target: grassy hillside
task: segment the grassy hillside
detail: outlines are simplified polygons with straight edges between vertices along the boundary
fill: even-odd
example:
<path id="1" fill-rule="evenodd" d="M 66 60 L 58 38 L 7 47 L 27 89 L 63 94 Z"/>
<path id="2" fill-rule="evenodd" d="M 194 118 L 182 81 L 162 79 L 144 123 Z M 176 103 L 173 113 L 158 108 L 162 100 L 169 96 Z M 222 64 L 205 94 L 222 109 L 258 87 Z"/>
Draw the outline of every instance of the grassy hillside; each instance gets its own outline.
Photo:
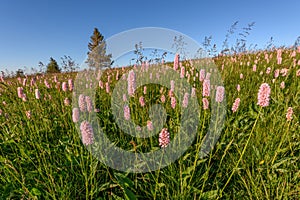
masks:
<path id="1" fill-rule="evenodd" d="M 73 84 L 67 84 L 70 79 L 77 88 L 81 81 L 76 79 L 76 74 L 60 74 L 1 80 L 0 88 L 0 199 L 153 199 L 300 199 L 300 128 L 299 124 L 300 114 L 300 50 L 283 49 L 270 52 L 266 51 L 232 56 L 220 56 L 213 59 L 219 70 L 225 88 L 226 102 L 226 117 L 220 137 L 208 157 L 200 158 L 201 141 L 209 128 L 213 105 L 216 95 L 216 85 L 211 84 L 211 96 L 203 97 L 203 81 L 200 77 L 198 61 L 182 61 L 181 66 L 185 68 L 184 83 L 188 82 L 196 91 L 195 97 L 188 90 L 189 98 L 196 98 L 199 105 L 199 117 L 196 137 L 193 143 L 181 157 L 171 164 L 159 170 L 143 173 L 126 173 L 110 168 L 95 158 L 81 141 L 82 136 L 72 118 L 72 109 L 79 106 L 76 98 L 72 99 Z M 129 68 L 105 70 L 100 80 L 92 82 L 96 88 L 96 100 L 93 104 L 91 113 L 95 114 L 100 125 L 109 139 L 117 146 L 135 153 L 154 151 L 160 149 L 158 132 L 153 137 L 142 139 L 129 135 L 117 125 L 111 109 L 111 101 L 114 89 L 119 81 L 123 80 L 122 75 L 128 72 Z M 179 133 L 182 117 L 181 110 L 183 106 L 176 96 L 177 104 L 172 108 L 170 88 L 148 83 L 146 91 L 143 87 L 136 88 L 135 94 L 131 97 L 127 95 L 127 86 L 123 84 L 124 92 L 119 94 L 120 98 L 125 94 L 131 111 L 130 118 L 141 127 L 145 126 L 149 129 L 149 113 L 150 105 L 159 104 L 165 108 L 166 112 L 164 127 L 168 129 L 171 141 Z M 258 105 L 258 92 L 262 83 L 267 83 L 271 90 L 269 104 L 265 107 Z M 153 80 L 164 77 L 164 70 L 158 70 L 151 75 Z M 232 108 L 238 97 L 241 101 L 235 113 Z M 206 98 L 209 102 L 210 108 L 204 109 L 203 98 Z M 81 121 L 84 116 L 88 118 L 89 112 L 80 111 Z M 207 68 L 204 75 L 217 73 Z M 18 96 L 18 87 L 23 89 Z M 145 104 L 139 103 L 142 96 Z M 182 71 L 179 66 L 176 72 Z M 123 108 L 119 108 L 121 116 Z M 172 69 L 174 64 L 168 64 Z M 164 94 L 165 101 L 161 100 Z M 36 88 L 40 96 L 36 94 Z M 95 131 L 94 135 L 100 134 Z"/>

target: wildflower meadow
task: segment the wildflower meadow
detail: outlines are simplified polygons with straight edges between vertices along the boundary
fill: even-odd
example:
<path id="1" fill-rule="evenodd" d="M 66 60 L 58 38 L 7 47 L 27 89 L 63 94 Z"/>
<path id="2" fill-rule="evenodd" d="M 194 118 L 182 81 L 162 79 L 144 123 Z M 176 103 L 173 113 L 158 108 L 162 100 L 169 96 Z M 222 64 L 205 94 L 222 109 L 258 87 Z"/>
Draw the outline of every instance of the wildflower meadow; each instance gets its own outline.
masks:
<path id="1" fill-rule="evenodd" d="M 107 69 L 96 72 L 94 81 L 89 81 L 91 76 L 78 77 L 80 72 L 49 74 L 39 74 L 16 78 L 0 77 L 0 199 L 300 199 L 300 193 L 300 105 L 300 48 L 282 48 L 226 55 L 221 54 L 212 58 L 217 68 L 197 67 L 201 60 L 189 60 L 181 59 L 180 54 L 176 54 L 173 62 L 154 64 L 144 63 L 138 65 Z M 115 169 L 100 161 L 92 152 L 97 148 L 101 148 L 104 144 L 99 141 L 99 132 L 95 124 L 99 126 L 110 142 L 116 146 L 136 155 L 158 150 L 167 151 L 170 146 L 183 143 L 189 144 L 190 139 L 187 131 L 185 139 L 176 143 L 177 136 L 181 134 L 182 126 L 196 130 L 196 135 L 187 149 L 175 161 L 155 170 L 148 170 L 148 163 L 139 163 L 139 171 L 135 173 L 120 171 L 125 163 L 117 163 L 121 158 L 115 157 L 108 162 L 120 168 Z M 220 136 L 206 156 L 199 156 L 205 136 L 210 129 L 210 122 L 214 120 L 215 128 L 220 130 Z M 151 84 L 139 85 L 138 80 L 141 76 L 143 80 L 163 79 L 168 81 L 168 85 Z M 224 118 L 212 118 L 214 104 L 219 109 L 226 100 Z M 189 117 L 184 120 L 184 109 L 189 114 L 196 113 L 193 103 L 200 106 L 194 118 Z M 179 97 L 175 91 L 187 82 L 192 87 L 181 91 Z M 213 79 L 218 71 L 223 84 L 217 84 Z M 168 69 L 177 74 L 177 78 L 167 77 Z M 220 128 L 218 120 L 223 120 L 224 125 Z M 139 134 L 145 137 L 136 137 L 131 134 Z M 155 166 L 163 163 L 152 161 Z M 84 93 L 89 89 L 94 93 Z M 161 112 L 154 108 L 163 108 Z M 133 130 L 132 123 L 136 125 Z M 122 88 L 116 91 L 116 87 Z"/>

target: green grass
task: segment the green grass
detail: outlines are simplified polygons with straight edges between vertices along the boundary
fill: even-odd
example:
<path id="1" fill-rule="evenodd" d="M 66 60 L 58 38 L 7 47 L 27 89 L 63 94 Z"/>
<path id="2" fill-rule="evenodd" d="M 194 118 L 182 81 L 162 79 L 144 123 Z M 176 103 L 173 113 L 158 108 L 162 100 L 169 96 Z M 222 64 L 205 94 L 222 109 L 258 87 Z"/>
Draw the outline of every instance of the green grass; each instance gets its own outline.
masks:
<path id="1" fill-rule="evenodd" d="M 2 112 L 0 119 L 0 199 L 141 199 L 300 199 L 300 128 L 299 124 L 300 108 L 300 77 L 295 76 L 300 65 L 294 65 L 294 59 L 300 60 L 300 52 L 295 57 L 291 57 L 292 50 L 284 48 L 282 65 L 277 65 L 276 52 L 262 52 L 234 56 L 236 63 L 229 57 L 219 57 L 214 60 L 219 69 L 226 89 L 227 109 L 225 124 L 220 137 L 214 148 L 207 157 L 200 159 L 198 155 L 201 148 L 201 141 L 209 127 L 211 110 L 202 110 L 202 83 L 190 78 L 190 84 L 195 85 L 200 106 L 200 112 L 197 135 L 191 147 L 175 162 L 159 170 L 145 173 L 126 173 L 112 169 L 96 159 L 83 145 L 76 124 L 72 122 L 72 106 L 64 105 L 64 98 L 72 99 L 72 93 L 56 89 L 52 74 L 38 78 L 35 86 L 30 86 L 30 77 L 25 87 L 14 78 L 0 83 L 0 108 Z M 146 139 L 136 138 L 127 134 L 117 126 L 110 107 L 111 94 L 106 94 L 105 89 L 97 88 L 96 106 L 100 111 L 97 115 L 98 122 L 107 136 L 116 145 L 131 152 L 147 152 L 159 149 L 158 135 Z M 160 104 L 166 109 L 166 124 L 172 140 L 178 133 L 181 117 L 179 103 L 175 110 L 171 108 L 167 88 L 163 90 L 167 102 L 161 104 L 160 95 L 161 86 L 149 84 L 145 95 L 146 107 L 140 107 L 138 97 L 143 95 L 143 87 L 138 88 L 134 97 L 129 98 L 132 119 L 142 127 L 146 125 L 151 104 Z M 271 86 L 271 98 L 269 107 L 260 108 L 257 104 L 257 93 L 260 85 L 265 82 Z M 287 76 L 280 76 L 273 82 L 275 69 L 289 68 Z M 75 74 L 58 74 L 58 82 L 75 79 Z M 17 87 L 23 87 L 28 99 L 26 102 L 17 97 Z M 107 71 L 111 77 L 111 92 L 115 86 L 117 69 Z M 234 101 L 238 96 L 241 100 L 237 113 L 232 113 L 231 108 Z M 198 73 L 189 62 L 182 62 L 191 75 Z M 294 112 L 292 121 L 285 120 L 288 107 L 292 107 Z M 43 98 L 35 100 L 34 91 L 38 87 Z M 273 56 L 268 64 L 264 58 L 265 53 Z M 44 84 L 46 78 L 53 88 L 46 88 Z M 256 59 L 257 61 L 257 72 L 251 71 Z M 119 70 L 119 77 L 130 69 Z M 27 118 L 25 112 L 31 110 L 31 119 Z M 236 89 L 237 83 L 242 87 L 240 93 Z M 285 89 L 280 88 L 280 83 L 285 81 Z M 271 68 L 271 74 L 266 74 L 267 66 Z M 108 80 L 106 75 L 101 78 L 104 83 Z M 245 78 L 240 79 L 241 72 Z M 210 102 L 215 100 L 211 97 Z"/>

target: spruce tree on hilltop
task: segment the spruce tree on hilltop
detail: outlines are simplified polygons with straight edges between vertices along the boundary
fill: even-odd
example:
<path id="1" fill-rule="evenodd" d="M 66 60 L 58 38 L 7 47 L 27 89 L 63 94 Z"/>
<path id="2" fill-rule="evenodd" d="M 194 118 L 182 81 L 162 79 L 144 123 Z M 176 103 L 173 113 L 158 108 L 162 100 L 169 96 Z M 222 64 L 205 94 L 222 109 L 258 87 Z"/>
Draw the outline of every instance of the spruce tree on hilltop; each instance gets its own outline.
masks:
<path id="1" fill-rule="evenodd" d="M 89 49 L 87 62 L 90 68 L 95 69 L 100 69 L 110 67 L 111 63 L 111 54 L 107 55 L 106 52 L 106 44 L 103 36 L 96 27 L 94 30 L 93 34 L 90 38 L 90 42 L 88 44 L 88 49 Z"/>
<path id="2" fill-rule="evenodd" d="M 56 60 L 51 57 L 50 56 L 50 61 L 48 65 L 47 66 L 46 73 L 60 73 L 61 71 L 61 70 L 58 65 L 56 61 Z"/>
<path id="3" fill-rule="evenodd" d="M 89 38 L 91 38 L 91 40 L 88 44 L 88 48 L 89 50 L 88 55 L 95 47 L 99 46 L 99 44 L 103 41 L 104 37 L 103 36 L 96 27 L 95 29 L 94 27 L 94 30 L 93 35 Z"/>

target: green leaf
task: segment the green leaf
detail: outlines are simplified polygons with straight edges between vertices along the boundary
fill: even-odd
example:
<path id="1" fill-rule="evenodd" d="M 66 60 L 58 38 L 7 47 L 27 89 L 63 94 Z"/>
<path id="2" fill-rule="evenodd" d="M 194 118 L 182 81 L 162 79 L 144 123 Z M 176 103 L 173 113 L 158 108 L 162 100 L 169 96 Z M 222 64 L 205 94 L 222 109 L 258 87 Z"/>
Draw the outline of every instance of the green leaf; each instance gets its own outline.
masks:
<path id="1" fill-rule="evenodd" d="M 118 182 L 121 186 L 125 188 L 126 187 L 133 187 L 134 185 L 134 184 L 128 177 L 121 173 L 114 173 L 115 176 L 118 181 Z"/>
<path id="2" fill-rule="evenodd" d="M 41 191 L 36 188 L 32 188 L 31 191 L 32 194 L 36 196 L 40 196 L 42 194 Z"/>
<path id="3" fill-rule="evenodd" d="M 126 199 L 129 200 L 133 200 L 137 199 L 134 193 L 130 190 L 126 188 L 124 188 L 125 194 Z"/>

